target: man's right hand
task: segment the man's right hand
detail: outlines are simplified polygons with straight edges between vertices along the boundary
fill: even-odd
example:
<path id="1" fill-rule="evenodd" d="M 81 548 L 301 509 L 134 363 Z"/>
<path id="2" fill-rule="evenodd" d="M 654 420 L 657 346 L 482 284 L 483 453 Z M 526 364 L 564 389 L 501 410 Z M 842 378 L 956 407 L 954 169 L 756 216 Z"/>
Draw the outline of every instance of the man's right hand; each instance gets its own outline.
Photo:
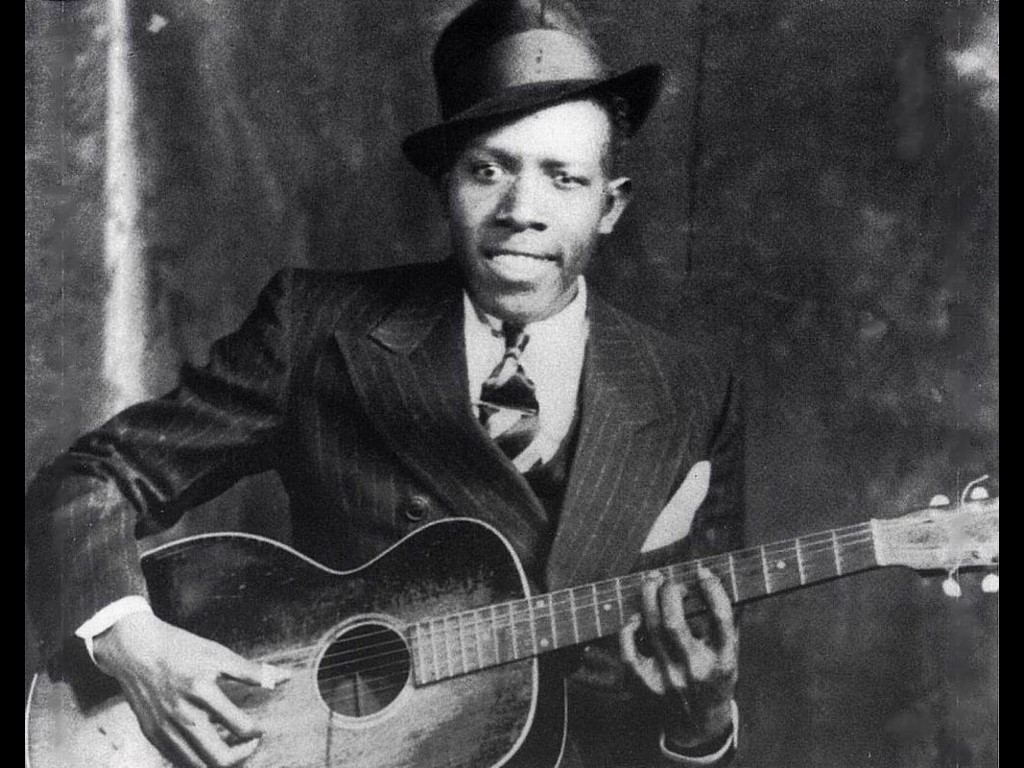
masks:
<path id="1" fill-rule="evenodd" d="M 94 639 L 94 657 L 100 669 L 118 681 L 146 736 L 175 765 L 198 768 L 238 766 L 256 751 L 262 732 L 252 718 L 236 706 L 219 687 L 217 680 L 223 676 L 259 687 L 264 680 L 262 665 L 245 659 L 222 645 L 199 637 L 165 622 L 148 612 L 138 612 L 124 617 Z M 274 684 L 282 682 L 290 676 L 287 670 L 271 667 L 275 675 Z M 223 738 L 215 724 L 221 725 L 228 732 Z"/>

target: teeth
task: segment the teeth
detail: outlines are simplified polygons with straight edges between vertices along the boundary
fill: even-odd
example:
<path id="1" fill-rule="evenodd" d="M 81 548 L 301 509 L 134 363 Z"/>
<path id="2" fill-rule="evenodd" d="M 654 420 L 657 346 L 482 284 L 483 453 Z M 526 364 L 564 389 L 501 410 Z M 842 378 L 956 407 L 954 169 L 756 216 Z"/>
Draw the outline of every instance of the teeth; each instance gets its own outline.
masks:
<path id="1" fill-rule="evenodd" d="M 535 257 L 516 254 L 497 254 L 491 258 L 491 264 L 497 271 L 510 277 L 528 278 L 540 274 L 549 268 L 549 260 L 542 257 Z"/>

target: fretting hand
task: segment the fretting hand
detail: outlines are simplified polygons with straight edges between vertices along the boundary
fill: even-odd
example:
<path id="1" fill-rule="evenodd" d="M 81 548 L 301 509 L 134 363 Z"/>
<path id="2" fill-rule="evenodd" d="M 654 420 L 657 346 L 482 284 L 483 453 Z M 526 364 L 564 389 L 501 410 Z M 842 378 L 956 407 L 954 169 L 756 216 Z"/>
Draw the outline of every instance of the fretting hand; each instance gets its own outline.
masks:
<path id="1" fill-rule="evenodd" d="M 733 619 L 732 605 L 720 580 L 708 569 L 701 567 L 697 571 L 699 585 L 710 612 L 708 629 L 696 637 L 688 622 L 684 610 L 685 587 L 656 575 L 645 578 L 642 587 L 642 614 L 635 614 L 620 632 L 620 646 L 623 660 L 649 691 L 661 697 L 664 704 L 663 722 L 667 743 L 684 749 L 723 740 L 731 722 L 731 703 L 738 678 L 738 632 Z M 653 655 L 644 655 L 637 650 L 636 632 L 642 628 L 646 634 Z"/>
<path id="2" fill-rule="evenodd" d="M 162 621 L 151 613 L 141 612 L 124 617 L 94 639 L 94 656 L 99 667 L 118 681 L 147 738 L 175 765 L 198 768 L 238 766 L 258 749 L 261 731 L 253 719 L 234 704 L 220 688 L 217 681 L 223 677 L 258 686 L 265 682 L 276 685 L 290 677 L 286 670 L 267 666 L 274 678 L 267 682 L 263 665 L 248 660 L 217 643 L 202 638 Z"/>

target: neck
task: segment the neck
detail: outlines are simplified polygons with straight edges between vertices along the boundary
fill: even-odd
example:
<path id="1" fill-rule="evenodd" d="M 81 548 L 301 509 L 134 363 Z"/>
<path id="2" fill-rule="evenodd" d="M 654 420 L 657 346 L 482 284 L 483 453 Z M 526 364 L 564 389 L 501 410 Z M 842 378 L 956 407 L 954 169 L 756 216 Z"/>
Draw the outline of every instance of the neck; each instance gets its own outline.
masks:
<path id="1" fill-rule="evenodd" d="M 698 586 L 697 568 L 703 566 L 717 575 L 736 604 L 877 567 L 873 523 L 861 524 L 670 566 L 656 571 L 641 572 L 519 600 L 419 622 L 405 629 L 414 651 L 417 684 L 425 684 L 615 634 L 640 610 L 641 583 L 652 573 L 687 586 L 684 608 L 689 616 L 706 610 Z"/>

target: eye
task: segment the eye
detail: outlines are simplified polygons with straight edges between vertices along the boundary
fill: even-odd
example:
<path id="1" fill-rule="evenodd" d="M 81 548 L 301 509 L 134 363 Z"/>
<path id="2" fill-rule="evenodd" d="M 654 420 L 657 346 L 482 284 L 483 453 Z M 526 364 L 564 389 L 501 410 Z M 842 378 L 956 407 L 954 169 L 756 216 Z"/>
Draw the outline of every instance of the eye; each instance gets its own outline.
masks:
<path id="1" fill-rule="evenodd" d="M 581 176 L 575 176 L 568 173 L 559 171 L 553 175 L 553 181 L 555 186 L 560 189 L 569 190 L 581 187 L 589 186 L 589 180 Z"/>
<path id="2" fill-rule="evenodd" d="M 484 161 L 473 162 L 470 169 L 472 175 L 475 180 L 487 183 L 492 183 L 498 181 L 504 173 L 504 170 L 496 163 Z"/>

